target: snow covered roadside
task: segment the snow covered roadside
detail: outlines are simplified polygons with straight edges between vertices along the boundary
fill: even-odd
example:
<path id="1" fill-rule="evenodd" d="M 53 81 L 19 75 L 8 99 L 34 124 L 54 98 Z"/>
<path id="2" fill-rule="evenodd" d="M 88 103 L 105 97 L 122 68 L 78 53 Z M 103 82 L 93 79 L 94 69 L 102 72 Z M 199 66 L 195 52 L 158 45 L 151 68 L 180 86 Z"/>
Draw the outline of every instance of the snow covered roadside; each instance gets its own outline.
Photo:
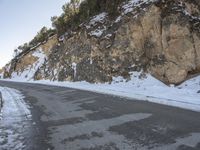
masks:
<path id="1" fill-rule="evenodd" d="M 25 148 L 27 143 L 24 142 L 24 140 L 30 131 L 31 125 L 30 123 L 31 119 L 31 113 L 29 109 L 29 107 L 24 101 L 24 97 L 21 93 L 20 91 L 13 89 L 5 87 L 0 87 L 0 92 L 2 93 L 3 103 L 2 111 L 0 114 L 0 149 L 3 150 L 8 149 L 17 150 L 21 150 Z"/>
<path id="2" fill-rule="evenodd" d="M 131 100 L 137 99 L 166 105 L 187 109 L 200 112 L 200 76 L 196 77 L 185 82 L 179 86 L 176 87 L 172 85 L 173 86 L 168 86 L 159 81 L 150 75 L 148 75 L 144 78 L 140 79 L 140 73 L 136 72 L 133 72 L 131 76 L 131 80 L 129 81 L 128 82 L 121 77 L 113 78 L 113 82 L 111 84 L 107 83 L 103 84 L 92 84 L 84 81 L 82 82 L 62 82 L 42 80 L 38 81 L 29 81 L 29 83 L 38 83 L 48 85 L 67 87 L 90 91 L 101 93 L 109 94 L 128 98 Z M 24 82 L 26 81 L 14 80 L 7 80 L 10 81 Z"/>
<path id="3" fill-rule="evenodd" d="M 29 109 L 29 106 L 23 101 L 24 97 L 21 93 L 20 91 L 10 88 L 4 87 L 0 87 L 0 91 L 2 95 L 2 100 L 4 104 L 2 108 L 2 117 L 7 119 L 14 116 L 14 117 L 21 118 L 21 116 L 23 116 L 27 119 L 30 119 L 31 117 L 31 113 Z"/>

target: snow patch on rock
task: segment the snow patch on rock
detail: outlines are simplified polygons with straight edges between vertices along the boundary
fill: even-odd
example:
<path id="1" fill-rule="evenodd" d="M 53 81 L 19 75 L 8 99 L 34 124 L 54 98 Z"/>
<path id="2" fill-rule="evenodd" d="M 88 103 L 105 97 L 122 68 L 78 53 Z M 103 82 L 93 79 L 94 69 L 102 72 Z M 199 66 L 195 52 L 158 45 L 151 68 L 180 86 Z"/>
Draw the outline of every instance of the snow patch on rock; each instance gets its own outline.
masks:
<path id="1" fill-rule="evenodd" d="M 90 20 L 89 24 L 90 26 L 94 26 L 98 23 L 102 23 L 102 25 L 105 21 L 105 19 L 108 14 L 105 12 L 101 13 L 100 14 L 95 16 Z"/>
<path id="2" fill-rule="evenodd" d="M 26 69 L 21 72 L 13 72 L 11 76 L 11 78 L 18 80 L 22 79 L 20 80 L 26 79 L 27 81 L 32 80 L 34 79 L 34 75 L 39 68 L 44 64 L 46 56 L 42 50 L 43 49 L 39 49 L 37 50 L 31 55 L 37 58 L 37 61 L 31 65 L 29 65 Z"/>
<path id="3" fill-rule="evenodd" d="M 142 4 L 146 4 L 156 1 L 154 0 L 130 0 L 128 3 L 122 6 L 123 11 L 122 15 L 128 14 L 129 13 L 133 11 L 135 9 L 133 8 L 141 7 Z"/>

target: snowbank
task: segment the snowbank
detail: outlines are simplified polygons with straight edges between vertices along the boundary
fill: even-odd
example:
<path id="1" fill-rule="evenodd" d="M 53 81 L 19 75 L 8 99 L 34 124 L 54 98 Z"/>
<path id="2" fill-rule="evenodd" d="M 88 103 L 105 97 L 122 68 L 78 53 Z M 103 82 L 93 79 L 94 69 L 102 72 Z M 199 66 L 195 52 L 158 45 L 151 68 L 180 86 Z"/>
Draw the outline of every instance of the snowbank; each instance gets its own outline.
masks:
<path id="1" fill-rule="evenodd" d="M 127 81 L 121 77 L 119 77 L 113 78 L 113 82 L 111 84 L 107 83 L 103 84 L 92 84 L 84 81 L 82 82 L 67 82 L 49 81 L 45 80 L 37 81 L 29 81 L 29 83 L 38 83 L 42 84 L 59 86 L 66 87 L 74 88 L 84 90 L 108 94 L 129 98 L 130 100 L 134 100 L 134 99 L 147 101 L 177 107 L 187 109 L 200 112 L 200 76 L 197 77 L 187 81 L 179 86 L 176 87 L 172 85 L 168 86 L 159 81 L 150 75 L 149 74 L 144 77 L 141 78 L 141 73 L 137 72 L 132 72 L 131 79 L 130 81 Z M 11 81 L 17 81 L 17 80 L 8 80 Z M 20 81 L 18 80 L 19 83 Z"/>

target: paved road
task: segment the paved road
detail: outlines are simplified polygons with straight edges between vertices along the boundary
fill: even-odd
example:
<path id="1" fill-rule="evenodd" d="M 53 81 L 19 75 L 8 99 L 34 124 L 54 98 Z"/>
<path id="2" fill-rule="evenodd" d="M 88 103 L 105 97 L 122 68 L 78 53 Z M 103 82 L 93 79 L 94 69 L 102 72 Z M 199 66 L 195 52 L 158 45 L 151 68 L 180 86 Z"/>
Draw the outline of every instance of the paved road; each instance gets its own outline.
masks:
<path id="1" fill-rule="evenodd" d="M 25 119 L 9 125 L 0 120 L 0 138 L 3 137 L 9 140 L 0 141 L 0 150 L 10 150 L 12 146 L 12 150 L 16 149 L 33 150 L 49 150 L 53 149 L 58 150 L 149 150 L 200 150 L 200 113 L 190 111 L 161 105 L 142 101 L 130 100 L 123 98 L 89 92 L 74 89 L 51 86 L 48 86 L 37 84 L 13 83 L 0 81 L 0 86 L 3 86 L 16 89 L 22 92 L 25 97 L 24 99 L 30 110 L 32 115 L 32 119 Z M 13 143 L 18 142 L 17 145 L 9 145 L 10 136 L 12 137 Z M 9 134 L 3 135 L 4 131 L 9 132 Z M 18 111 L 22 111 L 20 107 Z"/>

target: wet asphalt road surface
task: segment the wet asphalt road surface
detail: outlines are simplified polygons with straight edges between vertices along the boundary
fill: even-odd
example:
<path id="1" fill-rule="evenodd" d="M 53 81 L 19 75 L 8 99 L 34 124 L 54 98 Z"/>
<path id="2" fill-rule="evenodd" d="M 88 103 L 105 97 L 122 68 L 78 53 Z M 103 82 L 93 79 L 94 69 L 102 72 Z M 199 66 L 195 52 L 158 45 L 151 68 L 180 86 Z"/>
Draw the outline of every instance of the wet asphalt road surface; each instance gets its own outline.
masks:
<path id="1" fill-rule="evenodd" d="M 32 116 L 31 119 L 24 119 L 12 121 L 12 115 L 10 115 L 11 119 L 8 121 L 0 120 L 0 150 L 21 150 L 79 150 L 200 150 L 200 113 L 162 105 L 141 101 L 132 100 L 108 95 L 100 94 L 74 89 L 36 84 L 18 83 L 0 81 L 0 86 L 12 88 L 21 91 L 25 97 L 24 100 L 29 107 Z M 20 106 L 19 107 L 19 111 L 23 111 Z M 17 116 L 13 115 L 13 119 Z M 17 101 L 18 99 L 13 98 Z"/>

